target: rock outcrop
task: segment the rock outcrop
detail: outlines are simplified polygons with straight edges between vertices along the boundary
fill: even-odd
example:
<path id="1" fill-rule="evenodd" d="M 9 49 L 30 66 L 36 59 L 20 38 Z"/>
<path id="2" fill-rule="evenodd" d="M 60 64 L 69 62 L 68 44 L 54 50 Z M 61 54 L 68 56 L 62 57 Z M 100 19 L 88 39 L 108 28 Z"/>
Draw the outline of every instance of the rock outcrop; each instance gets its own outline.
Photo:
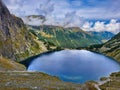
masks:
<path id="1" fill-rule="evenodd" d="M 9 11 L 2 1 L 3 0 L 0 0 L 0 55 L 4 57 L 9 58 L 13 60 L 21 60 L 28 57 L 47 50 L 46 49 L 43 44 L 43 46 L 41 46 L 42 44 L 39 40 L 38 42 L 36 38 L 32 36 L 32 34 L 28 32 L 21 18 L 19 18 L 11 14 L 10 13 Z"/>

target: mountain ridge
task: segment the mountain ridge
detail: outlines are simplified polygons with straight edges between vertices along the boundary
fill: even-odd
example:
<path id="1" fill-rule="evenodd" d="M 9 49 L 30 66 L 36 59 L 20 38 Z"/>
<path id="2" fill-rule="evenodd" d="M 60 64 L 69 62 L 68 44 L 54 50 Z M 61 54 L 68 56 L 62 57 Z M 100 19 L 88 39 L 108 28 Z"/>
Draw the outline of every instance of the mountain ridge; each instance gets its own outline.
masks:
<path id="1" fill-rule="evenodd" d="M 47 49 L 45 45 L 45 42 L 41 42 L 40 38 L 36 35 L 39 33 L 45 37 L 49 38 L 54 37 L 56 33 L 54 34 L 55 31 L 58 32 L 58 30 L 51 30 L 52 32 L 45 31 L 43 27 L 39 27 L 40 30 L 35 30 L 38 31 L 34 33 L 28 30 L 21 19 L 15 16 L 10 14 L 9 10 L 7 8 L 2 2 L 1 0 L 0 1 L 0 82 L 1 80 L 0 85 L 1 90 L 13 90 L 13 89 L 17 90 L 24 89 L 22 90 L 37 89 L 62 89 L 66 89 L 79 90 L 77 89 L 86 90 L 97 90 L 97 88 L 95 86 L 96 83 L 88 82 L 82 85 L 78 84 L 69 83 L 61 81 L 59 78 L 55 77 L 43 73 L 33 72 L 28 72 L 23 70 L 25 70 L 24 66 L 21 65 L 11 60 L 19 61 L 34 55 L 47 51 Z M 120 40 L 120 32 L 119 34 L 115 36 L 110 40 L 104 44 L 96 46 L 94 46 L 91 50 L 97 51 L 105 54 L 112 57 L 117 60 L 119 61 L 120 57 L 120 46 L 119 48 Z M 118 89 L 119 88 L 119 84 L 120 82 L 115 83 L 117 82 L 115 81 L 119 81 L 120 73 L 114 75 L 112 75 L 110 83 L 108 81 L 106 85 L 100 87 L 105 88 L 111 85 L 114 85 L 112 88 Z M 78 38 L 79 36 L 87 37 L 90 35 L 85 33 L 84 34 L 84 35 L 80 33 L 78 28 L 76 28 L 75 31 L 75 33 L 72 33 L 71 37 Z M 73 28 L 66 28 L 69 29 L 67 32 L 64 33 L 71 34 L 72 31 L 71 30 Z M 65 43 L 71 39 L 68 39 L 63 42 Z M 51 43 L 47 41 L 48 44 L 54 44 L 53 42 Z M 61 29 L 61 27 L 57 27 L 57 29 Z M 117 87 L 113 84 L 117 84 L 118 86 L 118 87 Z M 62 36 L 63 33 L 64 32 L 60 32 Z M 63 27 L 61 31 L 64 31 Z M 87 40 L 84 42 L 87 43 Z M 61 39 L 65 39 L 67 38 L 63 38 Z M 44 38 L 43 38 L 44 40 L 46 39 Z M 65 36 L 64 34 L 63 37 Z M 5 58 L 10 58 L 8 59 Z M 20 73 L 19 71 L 20 69 Z"/>
<path id="2" fill-rule="evenodd" d="M 44 46 L 42 42 L 38 41 L 37 40 L 30 32 L 28 32 L 26 27 L 24 23 L 21 18 L 19 18 L 11 14 L 10 13 L 8 9 L 4 4 L 2 1 L 3 0 L 0 0 L 0 55 L 7 58 L 14 60 L 18 60 L 18 61 L 37 54 L 41 52 L 43 52 L 47 50 L 45 46 Z"/>
<path id="3" fill-rule="evenodd" d="M 102 42 L 96 39 L 91 35 L 81 29 L 77 27 L 70 27 L 66 28 L 59 26 L 45 25 L 41 25 L 43 26 L 28 26 L 30 32 L 34 33 L 35 36 L 39 38 L 39 40 L 40 40 L 46 43 L 50 43 L 58 47 L 67 48 L 74 48 L 86 46 L 94 44 L 98 44 Z"/>
<path id="4" fill-rule="evenodd" d="M 110 32 L 104 31 L 105 32 L 100 32 L 90 31 L 88 32 L 83 30 L 79 27 L 66 27 L 54 25 L 44 25 L 45 17 L 42 15 L 29 15 L 31 16 L 26 16 L 27 19 L 29 19 L 27 23 L 25 19 L 23 19 L 23 20 L 28 28 L 32 33 L 36 34 L 36 38 L 37 37 L 42 41 L 46 43 L 51 44 L 58 47 L 67 48 L 73 48 L 84 47 L 89 45 L 98 44 L 104 43 L 106 42 L 114 36 L 115 35 Z M 35 25 L 35 22 L 39 22 L 39 24 Z M 33 19 L 36 21 L 34 22 L 33 20 L 33 23 L 31 19 Z M 66 42 L 66 45 L 62 43 L 62 42 Z M 32 26 L 30 23 L 28 22 L 32 22 Z M 58 32 L 62 34 L 57 34 Z M 43 19 L 42 17 L 44 17 L 44 21 Z M 38 21 L 41 20 L 40 22 Z M 59 37 L 60 36 L 62 37 Z"/>
<path id="5" fill-rule="evenodd" d="M 112 33 L 107 31 L 103 31 L 99 32 L 95 31 L 88 31 L 89 34 L 90 32 L 90 34 L 95 36 L 95 37 L 99 39 L 104 43 L 111 39 L 114 35 L 115 36 L 116 35 Z"/>

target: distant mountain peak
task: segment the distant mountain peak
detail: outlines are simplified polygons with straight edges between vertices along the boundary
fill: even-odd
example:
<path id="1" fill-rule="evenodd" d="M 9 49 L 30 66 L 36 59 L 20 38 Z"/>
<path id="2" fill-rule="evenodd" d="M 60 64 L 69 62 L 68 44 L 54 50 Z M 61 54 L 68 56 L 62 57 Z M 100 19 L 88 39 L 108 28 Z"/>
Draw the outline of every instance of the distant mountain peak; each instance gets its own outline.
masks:
<path id="1" fill-rule="evenodd" d="M 22 19 L 26 25 L 32 25 L 37 26 L 42 25 L 45 21 L 46 20 L 45 16 L 41 15 L 27 15 L 29 16 L 22 17 Z"/>
<path id="2" fill-rule="evenodd" d="M 41 15 L 29 15 L 25 17 L 30 18 L 36 18 L 41 19 L 45 19 L 45 16 Z"/>
<path id="3" fill-rule="evenodd" d="M 101 39 L 101 40 L 103 43 L 111 39 L 115 34 L 111 33 L 113 32 L 103 31 L 99 32 L 95 31 L 88 31 L 88 33 L 96 37 L 97 38 Z"/>

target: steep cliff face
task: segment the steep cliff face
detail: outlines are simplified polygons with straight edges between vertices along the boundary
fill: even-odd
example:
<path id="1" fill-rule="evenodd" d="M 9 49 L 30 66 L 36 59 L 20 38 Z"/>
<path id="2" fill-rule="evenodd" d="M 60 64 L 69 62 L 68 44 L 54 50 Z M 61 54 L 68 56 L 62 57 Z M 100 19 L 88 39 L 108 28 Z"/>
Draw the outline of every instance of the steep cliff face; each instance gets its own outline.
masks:
<path id="1" fill-rule="evenodd" d="M 10 13 L 6 7 L 2 2 L 1 0 L 0 1 L 0 53 L 2 56 L 6 56 L 6 57 L 15 59 L 14 55 L 14 53 L 15 55 L 18 50 L 22 52 L 22 51 L 26 50 L 25 39 L 25 35 L 23 31 L 25 28 L 23 23 L 21 19 L 14 16 L 10 14 Z"/>
<path id="2" fill-rule="evenodd" d="M 39 44 L 43 44 L 39 42 L 38 43 L 35 37 L 33 37 L 31 33 L 28 33 L 26 28 L 22 20 L 22 19 L 19 18 L 13 15 L 11 15 L 9 11 L 2 1 L 3 0 L 0 0 L 0 54 L 1 56 L 9 58 L 15 60 L 19 60 L 23 59 L 27 57 L 35 54 L 45 50 L 45 46 L 43 49 Z M 35 51 L 38 50 L 37 52 Z"/>

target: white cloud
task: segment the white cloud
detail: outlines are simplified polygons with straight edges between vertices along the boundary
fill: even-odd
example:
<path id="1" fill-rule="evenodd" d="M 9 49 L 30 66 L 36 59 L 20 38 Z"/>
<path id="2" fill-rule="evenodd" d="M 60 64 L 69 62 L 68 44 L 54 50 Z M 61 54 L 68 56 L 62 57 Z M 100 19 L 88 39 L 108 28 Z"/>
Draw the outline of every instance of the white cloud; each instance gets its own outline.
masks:
<path id="1" fill-rule="evenodd" d="M 21 16 L 36 14 L 46 14 L 44 15 L 52 13 L 53 14 L 57 16 L 55 17 L 64 17 L 67 12 L 77 11 L 76 12 L 76 14 L 81 17 L 83 17 L 89 19 L 105 19 L 120 18 L 120 14 L 119 9 L 120 11 L 120 6 L 119 4 L 120 0 L 113 1 L 111 0 L 109 1 L 107 0 L 103 2 L 104 1 L 99 2 L 97 6 L 96 3 L 94 3 L 98 0 L 94 0 L 88 1 L 90 0 L 86 1 L 89 2 L 84 5 L 84 0 L 83 1 L 81 0 L 70 0 L 72 1 L 66 0 L 3 0 L 6 4 L 12 13 L 16 15 Z M 88 5 L 87 7 L 87 4 L 92 4 L 93 2 L 95 6 L 90 6 Z"/>
<path id="2" fill-rule="evenodd" d="M 35 18 L 29 17 L 30 18 L 26 17 L 24 17 L 22 18 L 25 24 L 38 26 L 43 24 L 43 21 L 45 20 L 41 19 L 37 18 L 39 17 Z"/>
<path id="3" fill-rule="evenodd" d="M 87 31 L 91 31 L 91 28 L 93 24 L 92 22 L 85 22 L 82 27 L 83 29 L 83 30 Z"/>
<path id="4" fill-rule="evenodd" d="M 82 25 L 84 22 L 84 18 L 81 17 L 75 14 L 77 13 L 74 11 L 73 11 L 71 12 L 66 13 L 64 18 L 62 22 L 62 25 L 65 27 L 78 27 L 82 26 Z"/>
<path id="5" fill-rule="evenodd" d="M 107 24 L 106 24 L 103 22 L 99 22 L 99 21 L 95 23 L 93 27 L 91 22 L 86 22 L 85 24 L 85 19 L 89 20 L 93 19 L 92 20 L 96 19 L 98 20 L 105 19 L 103 20 L 109 19 L 109 20 L 113 18 L 118 19 L 120 18 L 120 14 L 119 9 L 120 11 L 120 6 L 119 4 L 120 0 L 114 0 L 116 1 L 110 0 L 100 1 L 100 2 L 96 4 L 97 3 L 95 2 L 100 0 L 96 0 L 86 1 L 89 2 L 84 4 L 84 0 L 3 0 L 11 12 L 12 13 L 16 15 L 22 17 L 20 16 L 33 15 L 45 15 L 46 17 L 46 22 L 45 20 L 44 24 L 56 25 L 76 27 L 81 27 L 81 25 L 84 30 L 102 31 L 106 30 L 114 33 L 118 33 L 120 30 L 120 23 L 115 20 L 110 20 L 112 21 Z M 41 21 L 34 19 L 33 22 L 33 24 L 37 24 L 41 23 Z M 94 2 L 94 5 L 93 6 L 89 6 L 89 4 L 93 4 Z"/>
<path id="6" fill-rule="evenodd" d="M 81 27 L 84 23 L 85 22 L 84 18 L 80 17 L 77 15 L 76 16 L 76 12 L 72 11 L 74 12 L 70 12 L 66 13 L 66 14 L 63 18 L 59 19 L 58 20 L 55 16 L 51 15 L 48 15 L 46 16 L 44 22 L 43 19 L 40 19 L 36 17 L 37 18 L 33 17 L 35 18 L 32 17 L 28 17 L 30 18 L 27 17 L 24 17 L 22 18 L 25 23 L 25 24 L 32 25 L 53 25 L 57 26 L 70 27 Z"/>
<path id="7" fill-rule="evenodd" d="M 105 30 L 105 26 L 104 22 L 101 22 L 97 21 L 94 25 L 93 30 L 98 31 L 104 31 Z"/>
<path id="8" fill-rule="evenodd" d="M 37 15 L 39 14 L 40 15 L 46 15 L 51 13 L 54 9 L 54 5 L 51 0 L 4 0 L 4 1 L 8 8 L 11 12 L 11 13 L 21 17 L 22 16 L 31 15 L 35 14 L 34 15 L 38 14 Z"/>
<path id="9" fill-rule="evenodd" d="M 118 21 L 114 19 L 112 19 L 109 24 L 106 25 L 106 30 L 107 30 L 111 32 L 116 33 L 120 32 L 120 23 L 116 22 Z"/>
<path id="10" fill-rule="evenodd" d="M 46 19 L 46 21 L 42 24 L 47 25 L 53 25 L 57 26 L 58 24 L 56 20 L 53 16 L 47 16 Z"/>
<path id="11" fill-rule="evenodd" d="M 109 23 L 107 24 L 104 23 L 106 22 L 101 22 L 99 21 L 95 22 L 94 26 L 92 27 L 91 23 L 90 22 L 86 22 L 82 27 L 83 30 L 88 31 L 98 31 L 96 32 L 108 31 L 116 34 L 116 33 L 120 32 L 120 22 L 116 22 L 118 21 L 115 19 L 111 19 Z"/>
<path id="12" fill-rule="evenodd" d="M 39 15 L 39 13 L 45 16 L 50 15 L 54 10 L 54 6 L 53 2 L 50 1 L 52 0 L 44 0 L 44 1 L 39 3 L 39 7 L 37 8 L 36 9 L 36 13 L 37 11 Z"/>

